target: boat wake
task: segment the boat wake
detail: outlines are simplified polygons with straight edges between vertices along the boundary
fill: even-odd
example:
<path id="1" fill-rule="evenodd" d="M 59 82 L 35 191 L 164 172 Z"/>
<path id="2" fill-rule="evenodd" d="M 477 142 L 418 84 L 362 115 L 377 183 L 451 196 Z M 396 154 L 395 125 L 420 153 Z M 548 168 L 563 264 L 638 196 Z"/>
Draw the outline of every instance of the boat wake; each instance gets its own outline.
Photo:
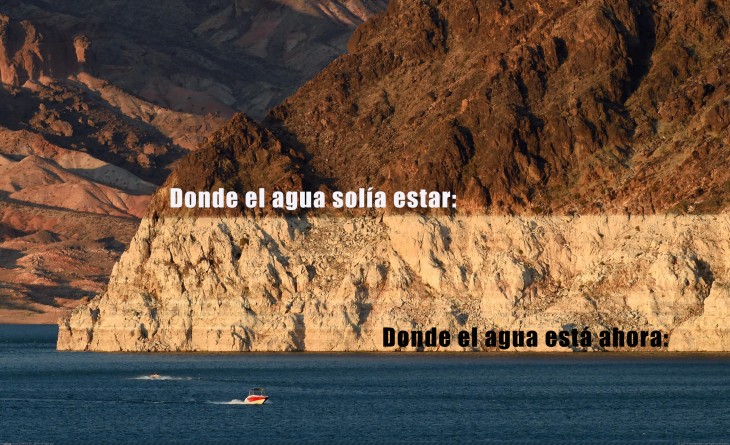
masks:
<path id="1" fill-rule="evenodd" d="M 219 401 L 221 402 L 216 401 L 212 401 L 206 402 L 210 404 L 223 405 L 244 405 L 246 401 L 238 399 L 237 399 L 233 399 L 229 401 Z"/>
<path id="2" fill-rule="evenodd" d="M 148 375 L 133 377 L 130 379 L 139 380 L 162 380 L 171 381 L 190 380 L 194 379 L 191 377 L 179 377 L 163 375 L 158 375 L 154 376 Z"/>

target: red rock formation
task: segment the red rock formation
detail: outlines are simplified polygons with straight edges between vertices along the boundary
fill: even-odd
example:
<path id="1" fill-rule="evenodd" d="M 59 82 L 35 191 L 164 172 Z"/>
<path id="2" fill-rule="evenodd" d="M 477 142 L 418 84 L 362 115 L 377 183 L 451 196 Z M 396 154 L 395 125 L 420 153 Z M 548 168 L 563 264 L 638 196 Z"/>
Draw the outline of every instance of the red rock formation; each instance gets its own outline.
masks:
<path id="1" fill-rule="evenodd" d="M 386 13 L 361 26 L 349 42 L 351 54 L 340 58 L 269 115 L 267 125 L 287 143 L 307 153 L 310 170 L 344 190 L 366 184 L 389 189 L 447 188 L 460 194 L 463 204 L 503 212 L 592 212 L 606 210 L 650 213 L 665 210 L 716 211 L 726 206 L 730 161 L 726 155 L 728 116 L 728 68 L 730 61 L 730 4 L 713 1 L 694 2 L 649 0 L 555 1 L 550 0 L 495 2 L 393 0 Z"/>
<path id="2" fill-rule="evenodd" d="M 76 60 L 79 66 L 83 66 L 87 64 L 91 57 L 90 52 L 92 45 L 92 41 L 87 35 L 81 34 L 75 37 L 73 42 L 76 56 Z"/>
<path id="3" fill-rule="evenodd" d="M 139 216 L 155 186 L 164 180 L 172 166 L 186 151 L 196 150 L 206 137 L 239 107 L 261 116 L 273 103 L 277 103 L 343 51 L 352 28 L 385 7 L 385 1 L 337 0 L 320 1 L 300 0 L 267 1 L 247 0 L 201 2 L 196 0 L 139 4 L 104 1 L 51 3 L 41 0 L 3 2 L 0 6 L 0 149 L 0 165 L 5 183 L 0 192 L 0 214 L 6 207 L 11 215 L 31 213 L 42 224 L 49 224 L 60 215 L 87 221 L 90 213 L 103 222 L 111 215 Z M 98 232 L 78 240 L 79 258 L 73 262 L 76 275 L 96 278 L 69 283 L 68 277 L 41 273 L 35 259 L 25 261 L 23 256 L 49 257 L 48 267 L 55 267 L 56 250 L 77 228 L 54 227 L 61 241 L 39 236 L 30 248 L 16 239 L 27 234 L 21 218 L 14 218 L 0 231 L 9 253 L 7 265 L 22 259 L 0 276 L 0 320 L 3 316 L 5 297 L 19 307 L 32 307 L 38 295 L 74 298 L 101 290 L 120 246 L 129 241 L 133 219 L 119 224 L 100 223 Z M 248 120 L 253 140 L 239 137 L 236 132 L 223 133 L 213 142 L 230 157 L 225 161 L 218 161 L 208 152 L 190 161 L 208 163 L 229 177 L 232 164 L 244 170 L 254 168 L 275 137 Z M 280 153 L 258 179 L 264 184 L 279 174 L 283 187 L 300 188 L 297 176 L 287 170 L 287 153 Z M 98 248 L 97 238 L 114 240 L 115 249 Z M 261 148 L 250 158 L 249 141 L 261 141 Z M 46 293 L 32 288 L 42 282 Z M 0 273 L 7 264 L 0 257 Z M 69 306 L 73 301 L 63 300 L 59 305 Z M 191 166 L 186 161 L 180 173 Z M 11 203 L 25 209 L 20 213 Z"/>
<path id="4" fill-rule="evenodd" d="M 13 21 L 7 16 L 0 13 L 0 79 L 5 85 L 20 86 L 29 81 L 37 81 L 44 77 L 64 77 L 79 68 L 78 61 L 72 56 L 70 43 L 57 32 L 49 28 L 42 28 L 27 21 Z"/>

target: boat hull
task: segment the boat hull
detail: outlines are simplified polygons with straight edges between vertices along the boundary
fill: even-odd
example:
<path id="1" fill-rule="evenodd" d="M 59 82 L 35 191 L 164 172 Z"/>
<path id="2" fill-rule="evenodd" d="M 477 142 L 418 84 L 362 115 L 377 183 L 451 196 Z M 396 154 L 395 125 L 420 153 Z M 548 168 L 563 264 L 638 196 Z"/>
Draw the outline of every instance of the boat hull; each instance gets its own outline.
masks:
<path id="1" fill-rule="evenodd" d="M 255 405 L 261 405 L 265 403 L 268 399 L 268 396 L 249 396 L 244 400 L 244 404 Z"/>

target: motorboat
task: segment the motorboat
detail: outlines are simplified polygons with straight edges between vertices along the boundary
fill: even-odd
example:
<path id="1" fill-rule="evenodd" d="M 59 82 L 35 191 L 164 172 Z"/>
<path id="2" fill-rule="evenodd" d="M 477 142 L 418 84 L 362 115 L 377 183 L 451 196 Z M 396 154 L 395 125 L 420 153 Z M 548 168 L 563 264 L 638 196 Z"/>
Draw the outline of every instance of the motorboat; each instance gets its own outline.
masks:
<path id="1" fill-rule="evenodd" d="M 156 380 L 160 379 L 163 377 L 159 374 L 153 373 L 148 376 L 149 379 Z"/>
<path id="2" fill-rule="evenodd" d="M 265 403 L 269 398 L 269 397 L 266 393 L 264 388 L 254 388 L 249 390 L 249 394 L 244 401 L 244 404 L 250 404 L 261 405 Z"/>

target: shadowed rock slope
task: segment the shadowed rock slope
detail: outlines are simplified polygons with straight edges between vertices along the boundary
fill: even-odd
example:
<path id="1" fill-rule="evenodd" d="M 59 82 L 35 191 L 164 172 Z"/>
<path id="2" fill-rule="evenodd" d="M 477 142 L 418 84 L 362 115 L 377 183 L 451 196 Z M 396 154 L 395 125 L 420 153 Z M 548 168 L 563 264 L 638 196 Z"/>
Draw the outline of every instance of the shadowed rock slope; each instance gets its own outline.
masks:
<path id="1" fill-rule="evenodd" d="M 383 10 L 387 2 L 383 0 L 190 0 L 148 2 L 136 0 L 121 3 L 110 0 L 79 0 L 71 2 L 49 2 L 45 0 L 7 0 L 1 9 L 14 18 L 22 19 L 78 37 L 68 51 L 82 54 L 85 65 L 93 67 L 93 73 L 117 86 L 150 102 L 174 110 L 197 114 L 217 113 L 228 118 L 237 110 L 260 118 L 272 106 L 279 103 L 346 49 L 347 40 L 356 26 L 369 17 Z"/>

